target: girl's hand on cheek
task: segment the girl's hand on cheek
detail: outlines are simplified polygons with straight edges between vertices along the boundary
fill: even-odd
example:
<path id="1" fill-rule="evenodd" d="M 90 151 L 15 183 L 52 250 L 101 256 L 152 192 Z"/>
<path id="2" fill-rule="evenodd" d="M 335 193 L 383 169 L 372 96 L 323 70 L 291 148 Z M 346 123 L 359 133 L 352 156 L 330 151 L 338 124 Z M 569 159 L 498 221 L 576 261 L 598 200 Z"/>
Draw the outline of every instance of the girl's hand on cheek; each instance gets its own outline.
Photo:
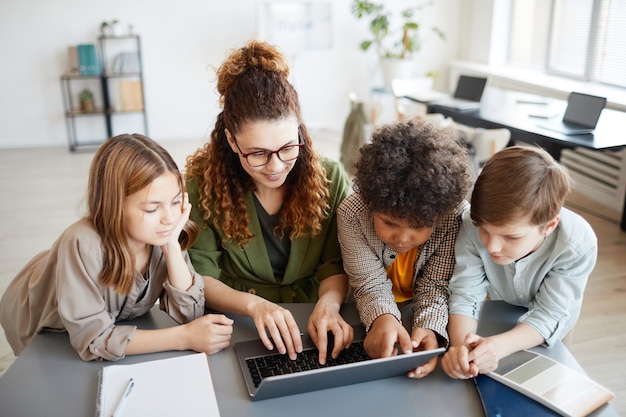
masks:
<path id="1" fill-rule="evenodd" d="M 182 197 L 181 204 L 181 208 L 182 212 L 177 223 L 175 224 L 169 239 L 168 244 L 174 244 L 178 245 L 178 240 L 181 233 L 185 225 L 189 219 L 191 211 L 191 205 L 189 201 L 187 193 L 184 193 Z"/>

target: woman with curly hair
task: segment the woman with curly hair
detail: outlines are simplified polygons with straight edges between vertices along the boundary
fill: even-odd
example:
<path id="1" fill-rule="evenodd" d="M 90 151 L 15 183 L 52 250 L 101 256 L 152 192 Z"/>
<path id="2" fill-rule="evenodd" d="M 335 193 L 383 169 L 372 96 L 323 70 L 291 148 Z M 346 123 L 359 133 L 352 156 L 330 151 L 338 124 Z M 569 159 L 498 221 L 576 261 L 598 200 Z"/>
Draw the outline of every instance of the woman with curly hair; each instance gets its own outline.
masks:
<path id="1" fill-rule="evenodd" d="M 470 207 L 465 199 L 471 184 L 471 167 L 466 148 L 447 131 L 437 129 L 428 124 L 411 121 L 382 126 L 373 132 L 371 143 L 361 148 L 354 181 L 355 193 L 342 202 L 338 210 L 338 229 L 345 270 L 348 274 L 361 319 L 368 331 L 364 344 L 367 353 L 374 358 L 391 356 L 397 353 L 397 345 L 402 352 L 431 349 L 447 345 L 448 299 L 447 286 L 455 265 L 454 243 L 461 223 L 461 214 Z M 412 331 L 410 335 L 402 325 L 398 303 L 412 302 L 413 310 Z M 434 369 L 438 361 L 434 359 L 407 374 L 410 378 L 423 378 Z"/>
<path id="2" fill-rule="evenodd" d="M 221 289 L 210 276 L 242 292 L 239 313 L 253 317 L 261 338 L 268 349 L 274 348 L 268 332 L 279 351 L 293 358 L 302 348 L 300 332 L 290 312 L 274 303 L 317 302 L 308 324 L 308 330 L 320 351 L 320 363 L 326 362 L 327 331 L 333 332 L 335 341 L 334 356 L 352 342 L 353 330 L 338 313 L 350 287 L 342 265 L 336 226 L 336 208 L 349 192 L 349 183 L 346 174 L 338 163 L 322 158 L 314 151 L 311 138 L 302 120 L 297 92 L 287 79 L 289 70 L 285 57 L 274 47 L 264 42 L 252 41 L 242 48 L 232 51 L 217 71 L 217 89 L 222 110 L 218 116 L 209 142 L 188 158 L 186 170 L 188 191 L 193 208 L 191 218 L 201 226 L 200 236 L 189 251 L 194 267 L 205 277 L 205 294 Z"/>

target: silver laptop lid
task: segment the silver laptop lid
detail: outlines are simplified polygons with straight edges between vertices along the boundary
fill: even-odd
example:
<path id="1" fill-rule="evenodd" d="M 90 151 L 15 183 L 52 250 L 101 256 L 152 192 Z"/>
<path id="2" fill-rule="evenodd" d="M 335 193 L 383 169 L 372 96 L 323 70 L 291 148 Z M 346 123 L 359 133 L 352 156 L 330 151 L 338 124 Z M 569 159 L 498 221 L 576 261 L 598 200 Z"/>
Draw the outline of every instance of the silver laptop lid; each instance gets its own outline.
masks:
<path id="1" fill-rule="evenodd" d="M 404 375 L 409 371 L 416 368 L 431 359 L 445 352 L 445 348 L 442 348 L 399 355 L 391 357 L 351 363 L 263 378 L 260 385 L 256 387 L 248 368 L 246 360 L 253 357 L 266 355 L 274 353 L 265 348 L 260 339 L 235 343 L 234 348 L 246 387 L 252 400 L 260 400 L 342 386 L 396 376 Z M 303 338 L 304 349 L 315 347 L 313 342 L 306 334 Z M 360 325 L 354 329 L 357 334 L 361 333 Z M 363 339 L 357 336 L 354 341 Z"/>

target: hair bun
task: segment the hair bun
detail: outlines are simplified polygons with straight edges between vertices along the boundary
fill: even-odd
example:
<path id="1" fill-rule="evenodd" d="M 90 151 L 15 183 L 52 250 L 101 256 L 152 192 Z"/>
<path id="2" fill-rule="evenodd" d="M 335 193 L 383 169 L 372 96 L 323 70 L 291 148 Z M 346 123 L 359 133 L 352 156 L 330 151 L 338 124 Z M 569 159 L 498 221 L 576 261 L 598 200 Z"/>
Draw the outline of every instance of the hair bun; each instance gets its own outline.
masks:
<path id="1" fill-rule="evenodd" d="M 256 69 L 264 71 L 274 72 L 283 77 L 287 78 L 289 74 L 289 67 L 285 57 L 277 47 L 266 42 L 252 40 L 243 47 L 232 51 L 225 61 L 217 70 L 217 91 L 222 97 L 230 90 L 231 86 L 239 76 L 247 71 Z"/>

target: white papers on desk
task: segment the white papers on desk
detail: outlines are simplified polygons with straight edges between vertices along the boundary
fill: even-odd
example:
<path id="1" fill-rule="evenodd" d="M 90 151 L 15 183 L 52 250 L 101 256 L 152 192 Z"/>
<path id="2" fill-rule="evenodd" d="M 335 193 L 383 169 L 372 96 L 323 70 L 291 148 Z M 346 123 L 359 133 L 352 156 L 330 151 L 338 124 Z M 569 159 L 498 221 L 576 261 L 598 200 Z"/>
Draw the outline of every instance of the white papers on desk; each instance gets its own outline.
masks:
<path id="1" fill-rule="evenodd" d="M 125 365 L 110 365 L 100 369 L 98 393 L 96 400 L 96 417 L 111 417 L 122 395 L 131 377 L 135 384 L 130 395 L 127 399 L 123 411 L 123 416 L 148 416 L 153 417 L 162 416 L 166 417 L 177 416 L 220 417 L 206 353 L 198 353 L 165 359 Z"/>
<path id="2" fill-rule="evenodd" d="M 434 90 L 427 90 L 429 91 L 412 92 L 408 92 L 405 94 L 403 96 L 414 101 L 425 103 L 430 103 L 437 102 L 443 100 L 449 99 L 450 95 L 445 93 Z"/>

